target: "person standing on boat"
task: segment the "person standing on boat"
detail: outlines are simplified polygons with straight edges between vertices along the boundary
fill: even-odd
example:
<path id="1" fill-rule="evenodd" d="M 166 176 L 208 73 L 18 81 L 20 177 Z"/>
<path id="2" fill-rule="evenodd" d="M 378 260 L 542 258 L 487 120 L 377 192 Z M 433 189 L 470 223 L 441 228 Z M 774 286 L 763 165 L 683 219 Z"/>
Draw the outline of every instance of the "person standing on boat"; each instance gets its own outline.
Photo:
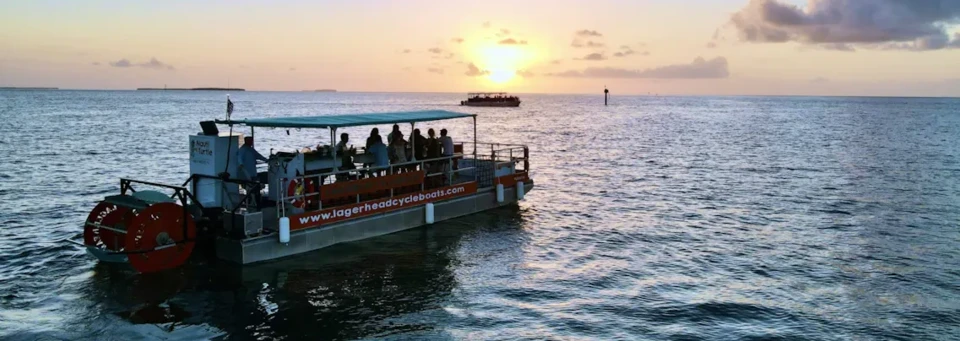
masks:
<path id="1" fill-rule="evenodd" d="M 369 136 L 366 140 L 365 149 L 369 149 L 374 143 L 374 141 L 375 137 L 379 137 L 379 132 L 378 128 L 372 128 L 372 129 Z M 382 139 L 381 142 L 382 144 Z"/>
<path id="2" fill-rule="evenodd" d="M 393 134 L 393 139 L 390 145 L 390 150 L 393 155 L 392 160 L 392 164 L 401 164 L 407 162 L 405 147 L 406 147 L 406 142 L 401 134 L 397 130 L 397 134 Z M 398 171 L 402 169 L 397 168 Z"/>
<path id="3" fill-rule="evenodd" d="M 437 138 L 434 129 L 430 128 L 428 131 L 428 136 L 426 143 L 426 159 L 435 159 L 440 158 L 441 154 L 441 147 L 440 142 Z M 429 166 L 430 172 L 435 172 L 439 162 L 433 160 Z"/>
<path id="4" fill-rule="evenodd" d="M 439 143 L 441 144 L 442 150 L 441 154 L 445 157 L 454 155 L 454 147 L 453 142 L 451 137 L 447 135 L 447 129 L 441 129 L 440 133 L 441 137 L 439 139 Z"/>
<path id="5" fill-rule="evenodd" d="M 365 152 L 370 153 L 372 147 L 375 142 L 375 138 L 379 138 L 379 132 L 378 128 L 374 127 L 371 131 L 369 136 L 367 137 L 365 145 Z M 366 168 L 371 166 L 375 163 L 364 163 L 362 167 Z M 382 138 L 381 143 L 382 145 Z"/>
<path id="6" fill-rule="evenodd" d="M 394 124 L 390 133 L 388 133 L 387 138 L 387 142 L 392 145 L 394 138 L 396 135 L 400 135 L 402 138 L 402 132 L 400 132 L 400 127 L 396 124 Z"/>
<path id="7" fill-rule="evenodd" d="M 370 138 L 371 140 L 370 145 L 366 151 L 370 153 L 374 156 L 375 163 L 372 165 L 378 168 L 370 172 L 372 176 L 382 176 L 385 172 L 390 163 L 387 147 L 383 142 L 381 137 L 378 134 Z"/>
<path id="8" fill-rule="evenodd" d="M 268 159 L 259 153 L 254 147 L 254 139 L 252 136 L 244 137 L 244 143 L 239 149 L 237 153 L 238 167 L 239 173 L 237 178 L 242 180 L 258 182 L 256 163 L 257 160 L 268 161 Z M 260 188 L 259 184 L 245 186 L 248 191 L 252 191 L 254 202 L 254 206 L 259 207 L 260 197 Z"/>
<path id="9" fill-rule="evenodd" d="M 425 159 L 425 155 L 427 140 L 421 133 L 419 129 L 414 129 L 411 138 L 414 147 L 412 153 L 415 159 L 419 161 Z"/>
<path id="10" fill-rule="evenodd" d="M 356 169 L 355 165 L 352 158 L 353 150 L 346 145 L 349 141 L 349 135 L 346 133 L 342 133 L 340 136 L 340 140 L 337 144 L 335 149 L 336 153 L 340 156 L 341 162 L 339 170 L 343 171 L 348 170 L 352 170 Z M 343 173 L 337 175 L 337 179 L 341 181 L 347 180 L 349 177 L 349 173 Z"/>
<path id="11" fill-rule="evenodd" d="M 440 129 L 440 137 L 438 141 L 440 145 L 441 149 L 441 157 L 448 157 L 453 156 L 454 152 L 454 147 L 453 142 L 451 137 L 447 135 L 447 129 Z M 443 171 L 447 172 L 451 171 L 452 159 L 447 159 L 442 162 Z"/>

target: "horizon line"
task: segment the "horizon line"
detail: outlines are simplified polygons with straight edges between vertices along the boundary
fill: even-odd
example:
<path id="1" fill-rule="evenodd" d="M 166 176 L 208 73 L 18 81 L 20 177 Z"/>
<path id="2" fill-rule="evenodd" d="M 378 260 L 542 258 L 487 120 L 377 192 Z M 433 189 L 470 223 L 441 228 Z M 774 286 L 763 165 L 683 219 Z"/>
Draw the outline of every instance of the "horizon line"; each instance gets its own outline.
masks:
<path id="1" fill-rule="evenodd" d="M 629 93 L 615 94 L 611 96 L 648 97 L 852 97 L 875 98 L 960 98 L 960 96 L 901 95 L 820 95 L 798 94 L 662 94 L 650 92 L 646 94 L 638 93 Z M 333 94 L 352 93 L 412 94 L 466 94 L 472 92 L 434 91 L 375 91 L 353 90 L 336 90 L 336 92 L 326 92 L 311 90 L 296 90 L 244 89 L 243 92 L 280 92 L 303 93 Z M 153 90 L 139 90 L 135 88 L 114 89 L 92 88 L 70 88 L 39 86 L 0 86 L 0 90 L 15 91 L 129 91 L 133 92 L 156 91 L 195 91 L 188 88 L 182 88 L 185 90 L 167 90 L 160 88 Z M 596 93 L 590 92 L 526 92 L 492 91 L 488 92 L 499 92 L 522 95 L 591 95 L 604 96 L 602 89 Z M 230 92 L 230 90 L 209 90 L 203 92 Z"/>

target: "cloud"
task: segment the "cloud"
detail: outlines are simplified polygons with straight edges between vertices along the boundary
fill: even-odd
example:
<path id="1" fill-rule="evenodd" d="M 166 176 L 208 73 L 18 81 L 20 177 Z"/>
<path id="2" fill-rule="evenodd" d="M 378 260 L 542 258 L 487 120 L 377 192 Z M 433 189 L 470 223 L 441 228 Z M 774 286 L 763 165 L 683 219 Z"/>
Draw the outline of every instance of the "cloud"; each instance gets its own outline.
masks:
<path id="1" fill-rule="evenodd" d="M 574 40 L 571 44 L 572 47 L 579 48 L 600 48 L 605 47 L 605 44 L 600 42 L 595 42 L 591 40 L 586 42 L 587 43 L 582 42 L 578 39 L 574 39 Z"/>
<path id="2" fill-rule="evenodd" d="M 135 66 L 143 68 L 151 69 L 164 70 L 174 70 L 174 66 L 161 62 L 155 58 L 151 58 L 148 62 L 140 63 L 131 63 L 128 59 L 124 58 L 114 62 L 110 62 L 107 64 L 113 67 L 123 68 L 127 68 Z"/>
<path id="3" fill-rule="evenodd" d="M 576 36 L 587 37 L 600 37 L 604 36 L 599 32 L 594 30 L 590 30 L 585 29 L 577 31 L 575 33 Z"/>
<path id="4" fill-rule="evenodd" d="M 287 70 L 290 71 L 296 71 L 296 68 L 292 67 L 291 67 Z"/>
<path id="5" fill-rule="evenodd" d="M 536 75 L 532 72 L 528 70 L 517 70 L 516 73 L 518 75 L 525 78 L 531 78 L 535 76 Z"/>
<path id="6" fill-rule="evenodd" d="M 429 72 L 439 74 L 444 74 L 444 69 L 437 67 L 431 67 L 426 70 Z"/>
<path id="7" fill-rule="evenodd" d="M 489 28 L 491 27 L 491 23 L 490 21 L 486 21 L 482 23 L 482 27 L 485 28 Z"/>
<path id="8" fill-rule="evenodd" d="M 600 61 L 608 59 L 601 53 L 591 53 L 581 58 L 577 58 L 577 60 Z"/>
<path id="9" fill-rule="evenodd" d="M 430 53 L 436 54 L 440 54 L 444 51 L 440 48 L 438 48 L 434 47 L 436 48 L 431 48 L 427 50 Z"/>
<path id="10" fill-rule="evenodd" d="M 161 62 L 155 58 L 151 58 L 151 60 L 145 63 L 138 64 L 138 66 L 145 68 L 173 70 L 173 66 L 166 64 Z"/>
<path id="11" fill-rule="evenodd" d="M 100 64 L 100 62 L 92 62 L 91 64 L 95 66 L 99 66 Z"/>
<path id="12" fill-rule="evenodd" d="M 818 78 L 811 79 L 810 82 L 817 83 L 824 83 L 829 82 L 829 79 L 822 77 L 816 77 Z"/>
<path id="13" fill-rule="evenodd" d="M 556 59 L 552 61 L 551 60 L 551 64 L 561 64 L 562 62 L 562 60 L 560 59 Z"/>
<path id="14" fill-rule="evenodd" d="M 842 0 L 811 0 L 805 8 L 775 0 L 750 0 L 746 7 L 731 16 L 730 24 L 736 29 L 742 41 L 761 43 L 799 42 L 805 44 L 853 44 L 871 48 L 923 51 L 960 47 L 960 36 L 954 35 L 952 41 L 946 30 L 949 25 L 960 22 L 960 0 L 880 0 L 864 1 Z"/>
<path id="15" fill-rule="evenodd" d="M 405 67 L 401 70 L 408 72 L 413 72 L 413 69 L 410 67 Z"/>
<path id="16" fill-rule="evenodd" d="M 411 50 L 409 49 L 405 49 L 401 51 L 403 52 L 401 53 L 407 54 L 411 53 Z"/>
<path id="17" fill-rule="evenodd" d="M 503 45 L 527 45 L 527 41 L 525 40 L 519 40 L 519 41 L 512 38 L 508 38 L 502 40 L 498 42 L 498 44 Z"/>
<path id="18" fill-rule="evenodd" d="M 614 52 L 614 57 L 624 57 L 635 54 L 637 53 L 632 48 L 627 45 L 621 45 L 620 48 L 623 51 L 619 51 L 615 53 Z M 644 51 L 643 55 L 648 55 L 649 53 Z"/>
<path id="19" fill-rule="evenodd" d="M 510 30 L 501 28 L 499 32 L 495 34 L 498 37 L 504 37 L 508 36 L 511 32 Z"/>
<path id="20" fill-rule="evenodd" d="M 455 54 L 453 53 L 448 53 L 445 57 L 445 59 L 451 59 L 455 57 Z"/>
<path id="21" fill-rule="evenodd" d="M 130 67 L 133 65 L 130 61 L 124 58 L 119 60 L 115 62 L 109 62 L 110 66 L 123 68 Z"/>
<path id="22" fill-rule="evenodd" d="M 451 42 L 457 43 L 459 44 L 464 42 L 464 39 L 459 37 L 456 37 L 451 39 Z"/>
<path id="23" fill-rule="evenodd" d="M 827 44 L 821 44 L 820 46 L 825 49 L 830 50 L 849 52 L 853 52 L 856 51 L 850 44 L 840 43 L 831 43 Z"/>
<path id="24" fill-rule="evenodd" d="M 716 43 L 711 41 L 712 42 L 708 42 L 706 46 L 708 48 L 716 48 L 717 46 L 717 44 Z"/>
<path id="25" fill-rule="evenodd" d="M 686 64 L 679 64 L 669 65 L 641 70 L 633 70 L 609 67 L 598 67 L 588 68 L 582 71 L 575 70 L 571 70 L 559 73 L 552 73 L 546 75 L 548 76 L 559 77 L 582 78 L 644 78 L 667 79 L 708 79 L 729 78 L 729 73 L 727 60 L 723 57 L 717 57 L 708 61 L 698 56 L 692 63 Z"/>
<path id="26" fill-rule="evenodd" d="M 464 74 L 467 76 L 473 77 L 489 75 L 491 71 L 487 70 L 480 70 L 474 63 L 470 63 L 468 66 L 468 71 Z"/>

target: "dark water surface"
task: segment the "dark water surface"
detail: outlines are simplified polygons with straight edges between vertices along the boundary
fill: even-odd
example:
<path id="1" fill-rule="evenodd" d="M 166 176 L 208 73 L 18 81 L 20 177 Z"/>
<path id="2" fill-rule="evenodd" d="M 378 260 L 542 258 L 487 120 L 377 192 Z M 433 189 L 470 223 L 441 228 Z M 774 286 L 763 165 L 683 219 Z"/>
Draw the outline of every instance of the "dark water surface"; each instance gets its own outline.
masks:
<path id="1" fill-rule="evenodd" d="M 187 178 L 187 135 L 199 131 L 198 121 L 223 115 L 223 92 L 0 91 L 0 338 L 17 340 L 76 339 L 292 339 L 645 340 L 678 339 L 947 340 L 960 333 L 960 99 L 617 97 L 605 108 L 600 96 L 524 96 L 521 109 L 457 108 L 461 96 L 445 94 L 233 93 L 237 117 L 248 117 L 440 108 L 478 113 L 480 140 L 530 144 L 535 188 L 520 205 L 369 240 L 346 244 L 281 261 L 241 268 L 216 262 L 195 263 L 167 274 L 145 276 L 95 261 L 78 247 L 58 241 L 76 236 L 87 213 L 103 196 L 117 192 L 120 176 L 178 184 Z M 325 131 L 257 131 L 259 149 L 313 145 L 328 138 Z M 472 139 L 470 120 L 428 125 L 449 128 L 455 140 Z M 365 129 L 348 130 L 357 144 L 366 133 Z"/>

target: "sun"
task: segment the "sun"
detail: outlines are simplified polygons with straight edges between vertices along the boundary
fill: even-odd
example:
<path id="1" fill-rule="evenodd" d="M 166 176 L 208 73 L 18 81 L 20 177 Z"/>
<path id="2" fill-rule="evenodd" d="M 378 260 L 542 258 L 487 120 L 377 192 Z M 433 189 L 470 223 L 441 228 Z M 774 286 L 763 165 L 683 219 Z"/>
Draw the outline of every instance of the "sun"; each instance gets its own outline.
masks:
<path id="1" fill-rule="evenodd" d="M 523 65 L 529 62 L 530 57 L 528 52 L 525 48 L 515 45 L 493 45 L 482 46 L 479 50 L 480 67 L 488 72 L 487 79 L 493 83 L 498 84 L 502 84 L 507 83 L 515 79 L 517 70 L 521 70 Z"/>
<path id="2" fill-rule="evenodd" d="M 502 84 L 507 82 L 513 79 L 516 73 L 516 70 L 498 69 L 500 70 L 490 70 L 490 75 L 489 73 L 488 79 L 497 84 Z"/>

